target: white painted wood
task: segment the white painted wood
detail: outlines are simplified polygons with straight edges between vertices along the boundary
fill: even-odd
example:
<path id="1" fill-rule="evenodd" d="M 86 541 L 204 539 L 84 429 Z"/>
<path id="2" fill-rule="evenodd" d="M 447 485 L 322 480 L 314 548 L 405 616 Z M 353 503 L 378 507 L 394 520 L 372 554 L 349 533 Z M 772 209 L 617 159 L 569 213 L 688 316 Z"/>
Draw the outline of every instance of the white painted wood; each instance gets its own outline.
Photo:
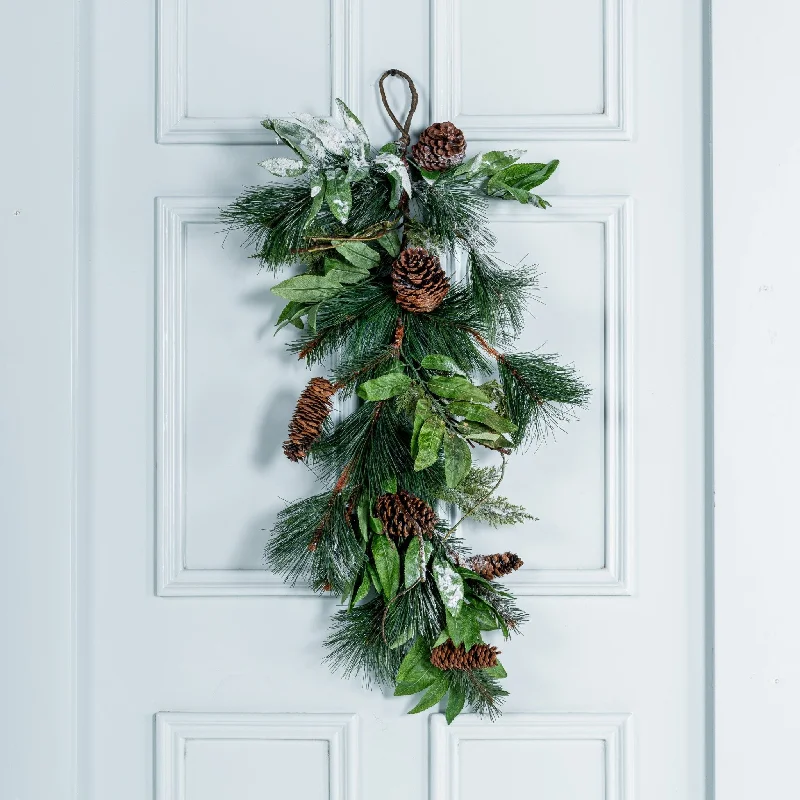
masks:
<path id="1" fill-rule="evenodd" d="M 631 0 L 587 0 L 554 6 L 539 0 L 503 0 L 493 4 L 491 10 L 478 0 L 431 0 L 432 52 L 432 119 L 450 119 L 461 128 L 470 141 L 599 140 L 627 139 L 631 138 L 632 96 L 630 81 L 631 46 Z M 465 94 L 464 83 L 470 76 L 481 80 L 483 90 L 473 110 L 464 110 Z M 484 58 L 487 30 L 504 42 L 501 63 Z M 590 83 L 597 91 L 572 108 L 564 94 Z M 550 91 L 540 89 L 540 84 L 550 85 Z M 595 60 L 586 51 L 596 49 Z M 502 91 L 507 107 L 497 96 Z M 585 34 L 585 44 L 581 47 L 581 34 Z M 519 27 L 514 38 L 514 21 Z M 557 78 L 565 77 L 566 87 Z M 558 58 L 560 69 L 552 64 Z M 473 100 L 474 92 L 465 101 Z"/>
<path id="2" fill-rule="evenodd" d="M 198 143 L 215 144 L 276 144 L 278 139 L 260 126 L 261 119 L 303 110 L 321 117 L 334 115 L 334 100 L 339 97 L 357 112 L 359 103 L 360 0 L 304 0 L 305 7 L 285 6 L 282 10 L 239 3 L 225 6 L 194 0 L 158 0 L 158 87 L 157 142 L 164 144 Z M 280 48 L 260 47 L 266 30 L 275 40 L 302 41 L 305 54 L 316 56 L 317 64 L 305 63 L 306 69 L 321 72 L 324 100 L 320 107 L 305 107 L 308 102 L 291 82 L 282 81 L 285 55 Z M 211 49 L 196 41 L 191 47 L 201 74 L 193 79 L 190 67 L 190 5 L 196 20 L 195 31 L 210 42 L 219 41 L 220 30 L 209 17 L 218 13 L 221 23 L 235 17 L 240 26 L 226 24 L 229 44 L 242 40 L 229 52 L 238 54 L 231 65 L 209 56 Z M 196 115 L 190 109 L 190 96 L 204 95 L 209 84 L 215 84 L 217 97 L 225 98 L 226 105 L 243 103 L 256 113 L 234 114 L 219 112 L 213 103 Z M 290 104 L 279 109 L 265 106 L 270 80 L 281 85 L 282 100 Z M 245 91 L 235 83 L 241 80 L 260 93 L 255 97 L 248 95 L 231 99 L 231 94 Z"/>
<path id="3" fill-rule="evenodd" d="M 0 74 L 3 120 L 0 130 L 0 410 L 0 710 L 0 796 L 9 800 L 77 800 L 76 777 L 76 528 L 75 485 L 77 316 L 79 312 L 73 292 L 77 282 L 77 161 L 76 157 L 77 3 L 70 0 L 44 0 L 38 3 L 3 4 L 0 10 Z"/>
<path id="4" fill-rule="evenodd" d="M 441 713 L 430 717 L 430 800 L 455 800 L 485 797 L 489 791 L 500 796 L 509 796 L 524 786 L 531 795 L 563 800 L 579 797 L 583 800 L 630 800 L 633 796 L 632 717 L 624 714 L 539 713 L 531 714 L 514 713 L 505 715 L 492 725 L 488 725 L 475 715 L 463 714 L 449 726 Z"/>
<path id="5" fill-rule="evenodd" d="M 800 435 L 795 399 L 800 388 L 797 368 L 800 330 L 796 299 L 800 293 L 800 276 L 797 269 L 797 187 L 800 174 L 797 131 L 800 126 L 800 111 L 795 100 L 800 56 L 793 33 L 800 24 L 800 7 L 774 0 L 759 4 L 757 15 L 750 4 L 738 1 L 713 3 L 712 50 L 713 217 L 714 451 L 714 620 L 715 770 L 716 796 L 722 800 L 786 796 L 796 791 L 796 755 L 800 741 L 800 684 L 800 646 L 797 635 L 796 566 L 800 557 L 796 505 Z M 758 169 L 744 179 L 740 171 L 743 158 L 758 158 Z M 747 49 L 746 64 L 742 59 L 742 43 Z"/>
<path id="6" fill-rule="evenodd" d="M 356 715 L 334 714 L 163 713 L 156 714 L 156 787 L 155 800 L 210 800 L 224 794 L 242 798 L 285 797 L 302 790 L 302 797 L 324 797 L 328 800 L 358 800 L 358 721 Z"/>
<path id="7" fill-rule="evenodd" d="M 441 773 L 443 743 L 464 735 L 464 769 L 512 729 L 512 750 L 531 773 L 511 772 L 506 794 L 586 794 L 586 800 L 694 800 L 704 793 L 704 500 L 701 8 L 690 0 L 632 10 L 627 1 L 603 3 L 603 25 L 591 0 L 582 0 L 569 42 L 602 41 L 604 100 L 598 106 L 596 75 L 583 77 L 600 50 L 589 48 L 574 71 L 520 73 L 518 62 L 475 51 L 475 19 L 462 37 L 453 27 L 457 6 L 413 0 L 399 17 L 385 0 L 359 4 L 319 1 L 309 25 L 308 46 L 330 47 L 331 67 L 267 74 L 261 98 L 247 81 L 222 95 L 202 54 L 225 70 L 246 60 L 257 70 L 262 53 L 239 46 L 261 28 L 270 54 L 287 55 L 295 43 L 286 33 L 287 9 L 235 0 L 223 11 L 200 0 L 165 1 L 156 7 L 99 1 L 81 6 L 81 282 L 76 287 L 81 326 L 79 478 L 78 618 L 71 609 L 62 519 L 73 512 L 62 483 L 72 466 L 71 414 L 44 425 L 55 398 L 68 398 L 70 324 L 72 237 L 55 223 L 44 253 L 69 251 L 65 261 L 13 276 L 12 335 L 31 319 L 29 340 L 10 352 L 28 359 L 19 372 L 35 390 L 0 400 L 32 422 L 13 441 L 15 499 L 34 497 L 36 506 L 11 518 L 26 534 L 7 563 L 24 566 L 7 585 L 28 602 L 22 622 L 48 620 L 12 680 L 12 748 L 14 788 L 24 798 L 70 796 L 69 741 L 75 700 L 70 646 L 80 645 L 80 800 L 162 797 L 203 800 L 222 792 L 246 798 L 265 784 L 264 765 L 296 767 L 307 752 L 309 772 L 282 793 L 317 800 L 327 763 L 319 739 L 292 747 L 287 731 L 298 715 L 357 717 L 361 735 L 348 751 L 346 790 L 334 780 L 328 794 L 399 800 L 428 794 L 430 765 L 452 796 L 472 800 L 481 785 L 477 772 Z M 531 619 L 526 636 L 503 646 L 510 695 L 503 729 L 465 719 L 452 728 L 403 714 L 413 704 L 329 675 L 319 661 L 333 601 L 291 593 L 262 573 L 238 527 L 216 532 L 214 526 L 275 495 L 279 479 L 303 497 L 307 475 L 302 466 L 282 463 L 277 475 L 260 472 L 241 436 L 255 396 L 253 375 L 280 356 L 285 338 L 245 343 L 252 308 L 239 307 L 240 289 L 260 280 L 234 239 L 210 236 L 214 204 L 265 177 L 255 165 L 266 142 L 253 114 L 295 96 L 326 111 L 332 86 L 346 86 L 378 143 L 393 136 L 377 103 L 376 77 L 388 66 L 401 66 L 417 78 L 423 97 L 416 130 L 443 112 L 442 76 L 467 75 L 463 124 L 474 149 L 522 144 L 538 160 L 560 157 L 564 164 L 545 194 L 559 198 L 547 217 L 521 207 L 496 218 L 510 260 L 540 246 L 565 308 L 586 302 L 567 343 L 599 378 L 593 405 L 568 441 L 578 454 L 579 490 L 599 505 L 579 534 L 573 560 L 508 531 L 490 534 L 501 550 L 511 541 L 534 568 L 517 578 Z M 565 334 L 553 303 L 526 335 L 542 344 Z M 166 752 L 161 727 L 190 715 L 196 736 Z M 287 367 L 262 386 L 265 404 L 296 379 Z M 261 721 L 243 738 L 220 736 L 224 717 L 241 726 L 252 714 Z M 49 209 L 68 207 L 63 190 L 72 177 L 47 163 L 47 177 L 62 193 Z M 72 158 L 46 146 L 38 127 L 23 152 L 60 154 L 59 169 Z M 505 88 L 481 107 L 480 68 Z M 55 61 L 59 99 L 72 94 L 71 72 Z M 52 733 L 53 776 L 41 769 L 41 747 Z M 574 238 L 560 262 L 548 254 L 559 236 Z M 17 242 L 14 257 L 40 252 L 30 234 Z M 230 398 L 231 371 L 249 376 L 234 403 Z M 281 437 L 289 411 L 277 409 L 270 434 Z M 253 23 L 240 40 L 229 31 L 235 18 Z M 535 720 L 523 736 L 512 724 L 518 713 Z M 335 22 L 331 42 L 321 22 L 333 8 Z M 519 81 L 519 105 L 504 86 Z M 569 273 L 586 280 L 569 293 Z M 615 719 L 606 730 L 586 720 Z M 219 442 L 239 448 L 233 461 Z M 454 66 L 456 33 L 463 64 Z M 513 1 L 501 4 L 513 25 Z M 343 763 L 330 744 L 330 765 Z M 18 625 L 11 641 L 26 641 Z"/>

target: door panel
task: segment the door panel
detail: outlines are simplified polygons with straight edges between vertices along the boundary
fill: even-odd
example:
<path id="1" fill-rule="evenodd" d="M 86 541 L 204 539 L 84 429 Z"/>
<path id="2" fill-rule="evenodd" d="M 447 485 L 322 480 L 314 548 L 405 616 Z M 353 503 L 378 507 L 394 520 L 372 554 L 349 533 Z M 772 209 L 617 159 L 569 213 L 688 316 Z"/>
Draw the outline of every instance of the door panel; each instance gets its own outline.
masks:
<path id="1" fill-rule="evenodd" d="M 142 800 L 185 800 L 279 796 L 306 800 L 523 798 L 558 800 L 690 800 L 704 793 L 704 593 L 701 8 L 691 0 L 632 7 L 632 0 L 572 0 L 559 6 L 531 0 L 411 0 L 401 8 L 384 0 L 306 0 L 293 4 L 244 0 L 162 0 L 156 5 L 92 0 L 84 8 L 82 194 L 86 426 L 81 459 L 86 525 L 81 534 L 81 760 L 86 800 Z M 236 236 L 221 234 L 216 211 L 244 187 L 266 179 L 257 161 L 283 152 L 259 125 L 259 117 L 299 111 L 327 114 L 336 95 L 358 111 L 378 145 L 395 136 L 378 102 L 377 79 L 388 66 L 404 69 L 416 79 L 422 97 L 413 130 L 450 118 L 464 129 L 472 151 L 522 147 L 536 160 L 563 160 L 548 189 L 552 210 L 492 205 L 491 214 L 502 260 L 538 263 L 542 278 L 520 346 L 562 354 L 593 386 L 592 403 L 555 438 L 511 460 L 505 492 L 539 519 L 507 531 L 464 526 L 477 551 L 516 550 L 526 564 L 510 581 L 531 617 L 525 636 L 500 646 L 509 672 L 507 713 L 496 725 L 467 716 L 448 727 L 441 716 L 405 716 L 412 703 L 328 674 L 321 645 L 336 601 L 287 586 L 261 568 L 262 547 L 281 504 L 314 491 L 311 471 L 283 459 L 280 448 L 296 396 L 310 374 L 284 350 L 289 332 L 274 334 L 273 276 L 259 271 Z M 399 84 L 389 86 L 396 107 L 405 102 Z"/>

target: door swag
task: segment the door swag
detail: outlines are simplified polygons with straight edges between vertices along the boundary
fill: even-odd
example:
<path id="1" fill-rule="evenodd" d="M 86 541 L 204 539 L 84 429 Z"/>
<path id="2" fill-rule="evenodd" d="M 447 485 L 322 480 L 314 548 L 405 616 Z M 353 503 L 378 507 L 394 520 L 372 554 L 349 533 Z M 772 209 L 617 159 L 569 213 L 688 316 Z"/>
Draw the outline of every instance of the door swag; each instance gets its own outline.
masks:
<path id="1" fill-rule="evenodd" d="M 399 138 L 374 151 L 362 123 L 341 100 L 336 100 L 343 127 L 306 114 L 262 121 L 298 158 L 270 158 L 260 163 L 274 177 L 295 179 L 247 188 L 221 215 L 228 229 L 243 229 L 254 258 L 271 271 L 300 262 L 305 270 L 271 288 L 287 302 L 277 321 L 278 330 L 290 324 L 302 331 L 288 349 L 312 367 L 336 356 L 330 377 L 314 377 L 299 396 L 283 449 L 288 460 L 307 462 L 326 490 L 282 509 L 265 550 L 265 563 L 292 584 L 306 580 L 316 591 L 341 594 L 343 606 L 333 617 L 325 661 L 348 677 L 358 673 L 369 683 L 394 685 L 394 695 L 423 694 L 410 713 L 422 712 L 447 697 L 446 716 L 449 723 L 467 706 L 494 719 L 506 694 L 499 681 L 507 676 L 496 647 L 483 641 L 482 632 L 499 630 L 507 640 L 528 619 L 509 591 L 497 582 L 524 563 L 514 552 L 474 555 L 456 534 L 466 517 L 497 527 L 532 519 L 525 509 L 496 494 L 511 454 L 530 440 L 542 440 L 588 399 L 588 388 L 556 356 L 510 349 L 522 330 L 527 301 L 537 285 L 533 267 L 504 265 L 494 254 L 495 238 L 487 225 L 488 196 L 546 208 L 550 205 L 534 191 L 554 173 L 559 163 L 520 163 L 523 151 L 491 151 L 465 159 L 467 141 L 453 122 L 432 123 L 412 146 L 409 131 L 419 96 L 409 75 L 392 68 L 379 79 L 383 107 L 400 132 Z M 387 102 L 383 83 L 390 75 L 403 78 L 411 91 L 410 111 L 402 125 Z M 361 401 L 352 413 L 332 422 L 333 396 L 345 399 L 355 394 Z M 474 466 L 471 451 L 484 447 L 498 456 L 499 466 Z M 466 276 L 457 280 L 442 267 L 442 259 L 464 259 Z M 455 522 L 435 511 L 453 508 Z"/>

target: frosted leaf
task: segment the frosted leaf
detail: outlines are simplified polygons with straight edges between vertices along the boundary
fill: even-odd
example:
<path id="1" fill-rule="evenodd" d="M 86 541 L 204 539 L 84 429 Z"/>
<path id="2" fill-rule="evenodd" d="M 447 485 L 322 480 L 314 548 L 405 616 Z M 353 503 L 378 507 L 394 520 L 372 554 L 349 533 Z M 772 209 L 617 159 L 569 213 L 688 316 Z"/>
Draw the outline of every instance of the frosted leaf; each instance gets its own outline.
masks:
<path id="1" fill-rule="evenodd" d="M 272 129 L 293 149 L 315 161 L 323 161 L 326 156 L 325 148 L 315 134 L 293 120 L 280 119 L 272 121 Z"/>
<path id="2" fill-rule="evenodd" d="M 410 196 L 412 191 L 410 177 L 407 169 L 400 157 L 390 153 L 381 153 L 375 158 L 373 163 L 383 169 L 385 172 L 396 175 L 401 182 L 403 190 Z"/>
<path id="3" fill-rule="evenodd" d="M 275 176 L 280 177 L 296 177 L 303 174 L 307 169 L 307 164 L 301 160 L 288 158 L 270 158 L 258 163 L 259 165 Z"/>
<path id="4" fill-rule="evenodd" d="M 433 572 L 435 581 L 443 602 L 450 612 L 456 617 L 460 611 L 464 598 L 464 586 L 463 579 L 446 560 L 436 557 L 433 563 Z"/>
<path id="5" fill-rule="evenodd" d="M 349 133 L 354 141 L 362 146 L 360 149 L 365 150 L 370 146 L 369 138 L 360 120 L 340 98 L 336 98 L 336 104 L 341 116 L 346 129 Z"/>
<path id="6" fill-rule="evenodd" d="M 321 143 L 325 150 L 334 155 L 343 156 L 348 148 L 348 138 L 345 132 L 331 124 L 328 120 L 318 118 L 306 113 L 295 114 L 297 121 L 313 133 Z"/>
<path id="7" fill-rule="evenodd" d="M 351 155 L 348 163 L 347 178 L 348 183 L 355 183 L 366 178 L 369 173 L 369 165 L 362 152 Z"/>

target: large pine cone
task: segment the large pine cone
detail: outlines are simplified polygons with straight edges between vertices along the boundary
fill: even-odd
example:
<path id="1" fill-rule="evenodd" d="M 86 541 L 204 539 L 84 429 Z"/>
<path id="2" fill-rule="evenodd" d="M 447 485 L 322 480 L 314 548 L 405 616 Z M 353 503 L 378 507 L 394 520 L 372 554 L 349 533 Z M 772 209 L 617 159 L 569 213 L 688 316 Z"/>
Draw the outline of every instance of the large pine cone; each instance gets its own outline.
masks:
<path id="1" fill-rule="evenodd" d="M 497 665 L 500 652 L 496 647 L 480 643 L 472 646 L 469 651 L 466 651 L 463 643 L 456 647 L 450 639 L 431 650 L 430 663 L 441 670 L 459 670 L 468 671 L 493 667 Z"/>
<path id="2" fill-rule="evenodd" d="M 435 528 L 436 522 L 436 515 L 433 509 L 426 502 L 405 490 L 401 489 L 396 493 L 390 493 L 380 496 L 376 502 L 376 512 L 383 525 L 383 530 L 385 534 L 399 538 L 420 535 L 430 538 Z"/>
<path id="3" fill-rule="evenodd" d="M 304 459 L 309 448 L 320 435 L 324 423 L 332 409 L 332 397 L 336 390 L 332 383 L 324 378 L 312 378 L 300 396 L 289 425 L 289 439 L 284 443 L 283 448 L 286 457 L 295 462 Z"/>
<path id="4" fill-rule="evenodd" d="M 394 263 L 392 269 L 392 284 L 396 297 L 396 302 L 405 310 L 416 313 L 425 313 L 435 310 L 444 300 L 449 290 L 449 280 L 442 267 L 438 257 L 419 247 L 409 247 L 402 251 Z"/>
<path id="5" fill-rule="evenodd" d="M 412 157 L 419 166 L 429 171 L 442 171 L 463 161 L 467 146 L 463 133 L 450 121 L 431 125 L 420 135 L 419 140 L 412 148 Z"/>
<path id="6" fill-rule="evenodd" d="M 487 580 L 492 580 L 509 574 L 520 568 L 524 563 L 516 554 L 509 552 L 486 555 L 477 555 L 467 559 L 466 566 Z"/>

